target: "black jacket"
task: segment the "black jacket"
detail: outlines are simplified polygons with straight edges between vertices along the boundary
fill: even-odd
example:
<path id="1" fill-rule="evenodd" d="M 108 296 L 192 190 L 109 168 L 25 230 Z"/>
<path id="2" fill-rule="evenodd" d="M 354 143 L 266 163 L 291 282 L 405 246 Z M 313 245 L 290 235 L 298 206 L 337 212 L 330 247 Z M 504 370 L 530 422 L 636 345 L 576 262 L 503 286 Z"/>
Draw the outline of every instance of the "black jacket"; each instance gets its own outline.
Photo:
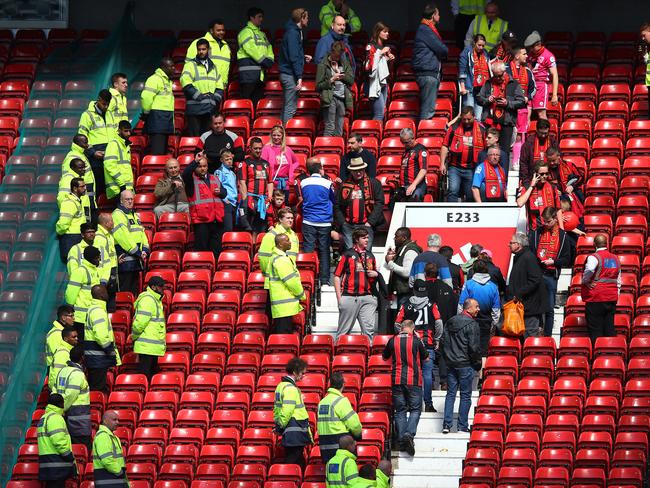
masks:
<path id="1" fill-rule="evenodd" d="M 440 348 L 444 359 L 447 365 L 454 368 L 472 367 L 475 369 L 480 369 L 481 361 L 480 338 L 480 331 L 478 323 L 470 316 L 464 313 L 461 313 L 451 318 L 444 327 Z"/>
<path id="2" fill-rule="evenodd" d="M 437 279 L 432 281 L 427 280 L 428 296 L 431 301 L 437 305 L 443 323 L 445 323 L 457 313 L 458 297 L 453 291 L 451 287 L 441 280 Z"/>
<path id="3" fill-rule="evenodd" d="M 506 96 L 507 104 L 501 125 L 508 126 L 512 126 L 516 125 L 517 117 L 517 113 L 520 108 L 524 108 L 526 104 L 522 88 L 516 80 L 511 79 L 506 86 Z M 482 121 L 484 121 L 492 116 L 491 104 L 488 100 L 492 93 L 492 84 L 490 79 L 483 86 L 477 95 L 476 100 L 478 104 L 484 107 Z"/>
<path id="4" fill-rule="evenodd" d="M 562 268 L 572 267 L 571 252 L 571 245 L 566 232 L 560 228 L 560 247 L 557 258 L 555 260 L 555 270 L 554 277 L 558 279 L 561 269 Z M 537 248 L 543 228 L 537 228 L 529 233 L 529 239 L 530 249 L 535 256 L 537 256 Z"/>
<path id="5" fill-rule="evenodd" d="M 372 212 L 366 216 L 368 222 L 374 229 L 384 222 L 383 210 L 384 204 L 384 195 L 382 185 L 377 179 L 370 177 L 369 180 L 370 181 L 374 204 Z M 342 191 L 343 185 L 339 185 L 336 196 L 336 204 L 334 208 L 335 216 L 335 222 L 337 226 L 341 226 L 346 220 L 346 212 L 347 208 L 350 203 L 350 199 L 342 199 Z"/>
<path id="6" fill-rule="evenodd" d="M 542 269 L 536 256 L 529 247 L 525 247 L 513 256 L 513 262 L 506 294 L 506 300 L 510 300 L 515 297 L 522 301 L 524 306 L 524 315 L 529 316 L 540 315 L 549 311 L 550 305 L 548 301 L 546 286 L 543 280 L 543 274 Z"/>
<path id="7" fill-rule="evenodd" d="M 449 261 L 449 268 L 452 280 L 454 291 L 458 294 L 462 288 L 462 282 L 461 278 L 462 274 L 462 268 L 458 265 Z"/>
<path id="8" fill-rule="evenodd" d="M 496 284 L 499 290 L 499 293 L 502 297 L 506 292 L 506 283 L 500 268 L 491 262 L 486 262 L 488 269 L 488 273 L 490 276 L 492 282 Z M 468 274 L 468 279 L 471 279 L 474 274 L 473 268 L 469 270 L 471 271 Z"/>

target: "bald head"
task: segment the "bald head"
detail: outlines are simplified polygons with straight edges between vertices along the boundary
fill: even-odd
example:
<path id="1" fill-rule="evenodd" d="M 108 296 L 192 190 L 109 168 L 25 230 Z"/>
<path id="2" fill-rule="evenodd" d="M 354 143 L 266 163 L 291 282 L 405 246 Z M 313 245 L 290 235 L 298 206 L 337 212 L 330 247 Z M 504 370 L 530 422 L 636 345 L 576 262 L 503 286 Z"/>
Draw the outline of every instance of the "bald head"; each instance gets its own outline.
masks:
<path id="1" fill-rule="evenodd" d="M 288 251 L 291 247 L 291 243 L 289 237 L 285 234 L 278 234 L 275 238 L 275 246 L 279 249 L 283 251 Z"/>
<path id="2" fill-rule="evenodd" d="M 606 248 L 608 244 L 608 240 L 606 235 L 604 234 L 598 234 L 594 239 L 594 244 L 596 248 Z"/>
<path id="3" fill-rule="evenodd" d="M 114 431 L 118 427 L 119 423 L 119 416 L 116 411 L 109 410 L 104 413 L 102 419 L 102 424 L 106 426 L 109 430 Z"/>
<path id="4" fill-rule="evenodd" d="M 356 451 L 356 442 L 352 436 L 348 435 L 343 435 L 339 440 L 339 447 L 342 449 L 348 450 L 348 451 L 352 452 Z"/>
<path id="5" fill-rule="evenodd" d="M 112 214 L 108 213 L 101 213 L 98 217 L 98 224 L 108 231 L 110 231 L 113 229 L 114 225 Z"/>
<path id="6" fill-rule="evenodd" d="M 107 302 L 109 298 L 108 292 L 106 287 L 103 285 L 95 285 L 91 288 L 91 292 L 92 298 L 100 300 Z"/>
<path id="7" fill-rule="evenodd" d="M 391 476 L 392 470 L 392 463 L 388 460 L 382 460 L 379 462 L 378 469 L 380 470 L 387 476 Z"/>

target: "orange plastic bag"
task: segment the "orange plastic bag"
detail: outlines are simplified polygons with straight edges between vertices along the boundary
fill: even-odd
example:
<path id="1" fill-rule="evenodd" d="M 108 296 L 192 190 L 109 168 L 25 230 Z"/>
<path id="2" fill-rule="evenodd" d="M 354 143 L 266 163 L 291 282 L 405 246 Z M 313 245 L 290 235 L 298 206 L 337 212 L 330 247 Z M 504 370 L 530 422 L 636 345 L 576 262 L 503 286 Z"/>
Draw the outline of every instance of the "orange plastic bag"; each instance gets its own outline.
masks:
<path id="1" fill-rule="evenodd" d="M 522 302 L 515 299 L 504 304 L 503 309 L 503 332 L 508 335 L 513 336 L 521 336 L 525 332 L 524 311 L 524 306 Z"/>

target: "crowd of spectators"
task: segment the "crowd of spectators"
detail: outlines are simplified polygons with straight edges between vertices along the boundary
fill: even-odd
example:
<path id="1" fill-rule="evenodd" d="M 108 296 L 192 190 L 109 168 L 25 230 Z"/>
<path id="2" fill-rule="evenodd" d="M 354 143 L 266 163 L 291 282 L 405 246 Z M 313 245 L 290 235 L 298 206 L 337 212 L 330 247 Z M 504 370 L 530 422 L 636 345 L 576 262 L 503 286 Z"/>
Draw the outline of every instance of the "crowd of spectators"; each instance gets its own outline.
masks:
<path id="1" fill-rule="evenodd" d="M 263 236 L 258 254 L 269 296 L 267 309 L 275 333 L 294 333 L 292 317 L 303 310 L 305 295 L 295 261 L 299 251 L 318 251 L 320 264 L 319 287 L 326 292 L 332 284 L 340 312 L 336 338 L 352 332 L 357 321 L 364 335 L 395 334 L 382 355 L 393 362 L 393 398 L 399 447 L 412 455 L 420 411 L 435 412 L 432 400 L 435 373 L 440 389 L 447 389 L 443 433 L 451 431 L 454 396 L 460 391 L 459 432 L 469 432 L 468 410 L 475 373 L 481 371 L 490 338 L 499 333 L 503 304 L 511 299 L 524 304 L 524 337 L 554 334 L 555 299 L 561 269 L 572 265 L 583 212 L 585 171 L 563 157 L 547 119 L 546 106 L 558 104 L 558 76 L 555 59 L 535 30 L 520 41 L 494 2 L 460 2 L 453 11 L 460 53 L 458 82 L 463 108 L 449 123 L 440 154 L 440 173 L 449 183 L 442 193 L 447 202 L 507 202 L 509 171 L 519 170 L 515 203 L 527 209 L 529 233 L 515 233 L 508 244 L 513 257 L 507 284 L 488 247 L 506 243 L 474 243 L 466 263 L 453 263 L 454 249 L 443 245 L 444 236 L 431 234 L 423 251 L 406 226 L 398 228 L 382 262 L 373 255 L 373 244 L 385 221 L 385 211 L 398 201 L 421 202 L 431 195 L 426 181 L 431 150 L 417 141 L 413 129 L 406 127 L 399 134 L 404 150 L 389 200 L 377 176 L 377 161 L 359 133 L 350 133 L 337 175 L 327 174 L 319 157 L 310 157 L 304 166 L 288 144 L 283 124 L 271 127 L 267 144 L 258 136 L 247 141 L 226 127 L 226 116 L 219 111 L 228 87 L 231 58 L 222 19 L 210 22 L 208 33 L 190 44 L 180 79 L 186 101 L 187 135 L 197 137 L 193 161 L 183 167 L 171 156 L 154 188 L 156 219 L 172 214 L 187 214 L 194 238 L 186 247 L 220 256 L 223 234 L 237 229 Z M 116 291 L 131 292 L 135 302 L 132 336 L 141 372 L 151 379 L 165 350 L 165 319 L 161 306 L 166 280 L 153 276 L 139 294 L 151 247 L 136 209 L 130 138 L 133 130 L 126 107 L 127 76 L 117 72 L 81 117 L 78 133 L 64 162 L 58 196 L 60 215 L 56 225 L 62 259 L 70 276 L 62 306 L 47 343 L 52 413 L 63 410 L 72 439 L 91 448 L 88 390 L 106 391 L 106 370 L 121 364 L 107 312 L 114 310 Z M 332 0 L 320 10 L 321 34 L 312 59 L 303 49 L 304 29 L 309 25 L 309 11 L 294 8 L 286 25 L 278 62 L 284 102 L 281 118 L 284 125 L 295 116 L 306 63 L 315 63 L 324 136 L 342 136 L 357 71 L 363 70 L 363 86 L 375 120 L 384 120 L 393 52 L 388 24 L 375 24 L 362 62 L 357 63 L 348 36 L 362 28 L 360 19 L 344 0 Z M 620 263 L 607 249 L 607 236 L 599 236 L 584 269 L 583 292 L 592 339 L 613 333 L 613 309 L 620 286 Z M 434 118 L 441 72 L 449 51 L 438 30 L 440 10 L 427 4 L 414 37 L 412 65 L 420 96 L 419 120 Z M 241 97 L 256 103 L 262 98 L 265 75 L 276 60 L 262 27 L 264 11 L 255 7 L 248 10 L 246 24 L 238 35 L 237 65 Z M 173 61 L 165 57 L 142 91 L 142 116 L 151 154 L 165 154 L 167 136 L 174 133 Z M 340 448 L 332 459 L 355 452 L 354 437 L 339 436 Z M 306 367 L 298 362 L 287 369 L 291 389 Z M 116 426 L 110 415 L 103 420 L 109 435 Z M 536 121 L 534 134 L 527 135 L 531 119 Z M 338 259 L 331 274 L 332 251 Z"/>

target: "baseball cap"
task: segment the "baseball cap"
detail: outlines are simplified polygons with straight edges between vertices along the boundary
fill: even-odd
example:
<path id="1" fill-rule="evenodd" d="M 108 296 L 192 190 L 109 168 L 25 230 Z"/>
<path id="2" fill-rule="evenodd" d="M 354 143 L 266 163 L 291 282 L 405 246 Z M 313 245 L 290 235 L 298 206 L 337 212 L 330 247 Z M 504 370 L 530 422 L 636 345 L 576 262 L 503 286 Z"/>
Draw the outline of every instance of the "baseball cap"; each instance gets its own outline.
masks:
<path id="1" fill-rule="evenodd" d="M 493 254 L 491 250 L 485 249 L 484 248 L 481 252 L 481 254 L 485 254 L 491 259 L 493 258 Z"/>
<path id="2" fill-rule="evenodd" d="M 425 281 L 420 279 L 416 279 L 414 283 L 413 289 L 415 297 L 423 297 L 428 296 L 428 290 L 427 285 Z"/>
<path id="3" fill-rule="evenodd" d="M 502 40 L 505 41 L 512 41 L 517 39 L 517 38 L 516 34 L 512 31 L 511 30 L 507 30 L 503 33 L 502 38 Z"/>
<path id="4" fill-rule="evenodd" d="M 166 282 L 165 281 L 162 277 L 158 276 L 153 276 L 149 281 L 149 286 L 165 286 Z"/>

